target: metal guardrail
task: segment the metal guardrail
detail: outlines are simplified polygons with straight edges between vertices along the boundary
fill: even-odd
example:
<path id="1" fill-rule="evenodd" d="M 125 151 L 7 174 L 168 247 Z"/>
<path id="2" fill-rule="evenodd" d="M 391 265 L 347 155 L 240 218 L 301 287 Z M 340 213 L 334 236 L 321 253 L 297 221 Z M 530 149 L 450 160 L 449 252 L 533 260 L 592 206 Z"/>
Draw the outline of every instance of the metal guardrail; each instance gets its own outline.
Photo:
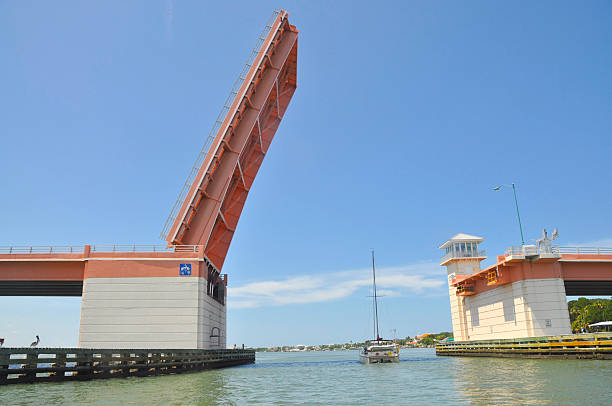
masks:
<path id="1" fill-rule="evenodd" d="M 505 256 L 515 256 L 524 255 L 524 252 L 523 247 L 519 246 L 510 246 L 512 247 L 508 247 L 505 252 Z"/>
<path id="2" fill-rule="evenodd" d="M 115 252 L 168 253 L 177 253 L 198 252 L 199 245 L 175 245 L 171 246 L 163 245 L 91 245 L 90 252 L 110 253 Z M 0 246 L 0 254 L 65 254 L 70 253 L 81 254 L 85 252 L 85 246 Z"/>
<path id="3" fill-rule="evenodd" d="M 558 248 L 561 254 L 589 254 L 604 255 L 608 255 L 612 254 L 612 248 L 598 247 L 552 247 L 554 248 Z"/>
<path id="4" fill-rule="evenodd" d="M 546 250 L 538 249 L 536 245 L 525 245 L 523 246 L 512 246 L 507 248 L 505 252 L 505 256 L 535 256 L 541 253 L 560 255 L 559 248 L 558 246 L 550 247 L 550 250 Z"/>
<path id="5" fill-rule="evenodd" d="M 64 253 L 84 253 L 84 246 L 0 246 L 0 254 L 41 254 Z"/>
<path id="6" fill-rule="evenodd" d="M 101 252 L 105 253 L 120 252 L 131 252 L 154 253 L 158 252 L 163 253 L 192 252 L 197 252 L 199 245 L 175 245 L 171 246 L 163 245 L 91 245 L 91 252 Z"/>
<path id="7" fill-rule="evenodd" d="M 452 252 L 445 255 L 441 258 L 441 262 L 444 262 L 449 259 L 454 258 L 476 258 L 485 257 L 486 255 L 486 251 L 482 250 L 480 250 L 476 252 L 464 252 L 452 253 Z"/>
<path id="8" fill-rule="evenodd" d="M 271 29 L 274 22 L 281 10 L 275 10 L 263 29 L 242 70 L 225 101 L 223 106 L 199 153 L 193 166 L 166 221 L 160 235 L 160 239 L 165 239 L 177 216 L 178 212 L 190 189 L 202 165 L 207 153 L 229 110 L 257 56 L 262 45 Z"/>
<path id="9" fill-rule="evenodd" d="M 584 247 L 576 246 L 572 247 L 568 246 L 554 246 L 550 247 L 550 250 L 542 249 L 534 245 L 527 245 L 523 246 L 516 246 L 510 247 L 505 251 L 506 256 L 533 256 L 543 254 L 552 254 L 556 255 L 569 254 L 583 254 L 606 255 L 612 255 L 612 248 L 600 247 Z"/>

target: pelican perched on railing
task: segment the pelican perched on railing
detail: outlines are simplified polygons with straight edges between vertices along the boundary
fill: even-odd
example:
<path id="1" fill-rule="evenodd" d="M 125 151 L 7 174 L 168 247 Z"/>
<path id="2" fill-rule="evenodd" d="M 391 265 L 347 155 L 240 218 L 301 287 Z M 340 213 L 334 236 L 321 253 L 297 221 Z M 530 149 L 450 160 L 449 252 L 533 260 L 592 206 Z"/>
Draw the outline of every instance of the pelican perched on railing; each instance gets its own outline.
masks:
<path id="1" fill-rule="evenodd" d="M 30 345 L 30 347 L 35 347 L 40 343 L 40 339 L 38 335 L 36 335 L 36 341 L 32 342 Z"/>

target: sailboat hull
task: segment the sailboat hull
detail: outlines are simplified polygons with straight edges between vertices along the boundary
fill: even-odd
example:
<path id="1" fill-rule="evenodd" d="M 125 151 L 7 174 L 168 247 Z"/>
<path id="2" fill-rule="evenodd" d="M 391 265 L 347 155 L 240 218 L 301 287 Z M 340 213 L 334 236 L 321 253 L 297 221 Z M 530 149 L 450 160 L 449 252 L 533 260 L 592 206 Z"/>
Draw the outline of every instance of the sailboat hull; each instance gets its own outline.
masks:
<path id="1" fill-rule="evenodd" d="M 399 354 L 395 353 L 390 355 L 386 354 L 377 355 L 360 353 L 360 362 L 364 364 L 387 363 L 399 363 Z"/>

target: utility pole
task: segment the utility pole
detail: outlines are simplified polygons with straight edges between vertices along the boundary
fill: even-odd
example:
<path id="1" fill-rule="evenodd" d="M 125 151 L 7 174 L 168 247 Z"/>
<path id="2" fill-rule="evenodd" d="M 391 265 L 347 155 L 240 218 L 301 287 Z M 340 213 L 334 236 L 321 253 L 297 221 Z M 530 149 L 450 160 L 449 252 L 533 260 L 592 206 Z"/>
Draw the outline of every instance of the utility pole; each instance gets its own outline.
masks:
<path id="1" fill-rule="evenodd" d="M 510 184 L 512 185 L 501 185 L 493 189 L 494 191 L 498 191 L 503 187 L 512 187 L 515 205 L 520 232 L 521 238 L 521 245 L 523 246 L 525 245 L 523 231 L 520 216 L 517 198 L 516 191 L 515 183 Z"/>

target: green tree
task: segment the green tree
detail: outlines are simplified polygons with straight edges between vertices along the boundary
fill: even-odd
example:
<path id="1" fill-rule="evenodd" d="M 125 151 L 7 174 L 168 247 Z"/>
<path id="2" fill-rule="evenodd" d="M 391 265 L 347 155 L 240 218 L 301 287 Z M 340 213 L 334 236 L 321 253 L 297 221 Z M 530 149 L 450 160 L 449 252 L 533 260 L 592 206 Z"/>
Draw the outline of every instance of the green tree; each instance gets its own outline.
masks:
<path id="1" fill-rule="evenodd" d="M 587 329 L 589 325 L 595 323 L 603 321 L 608 321 L 612 320 L 612 299 L 589 299 L 582 297 L 577 300 L 568 301 L 568 310 L 569 312 L 572 331 L 576 333 L 579 332 L 583 329 Z"/>

